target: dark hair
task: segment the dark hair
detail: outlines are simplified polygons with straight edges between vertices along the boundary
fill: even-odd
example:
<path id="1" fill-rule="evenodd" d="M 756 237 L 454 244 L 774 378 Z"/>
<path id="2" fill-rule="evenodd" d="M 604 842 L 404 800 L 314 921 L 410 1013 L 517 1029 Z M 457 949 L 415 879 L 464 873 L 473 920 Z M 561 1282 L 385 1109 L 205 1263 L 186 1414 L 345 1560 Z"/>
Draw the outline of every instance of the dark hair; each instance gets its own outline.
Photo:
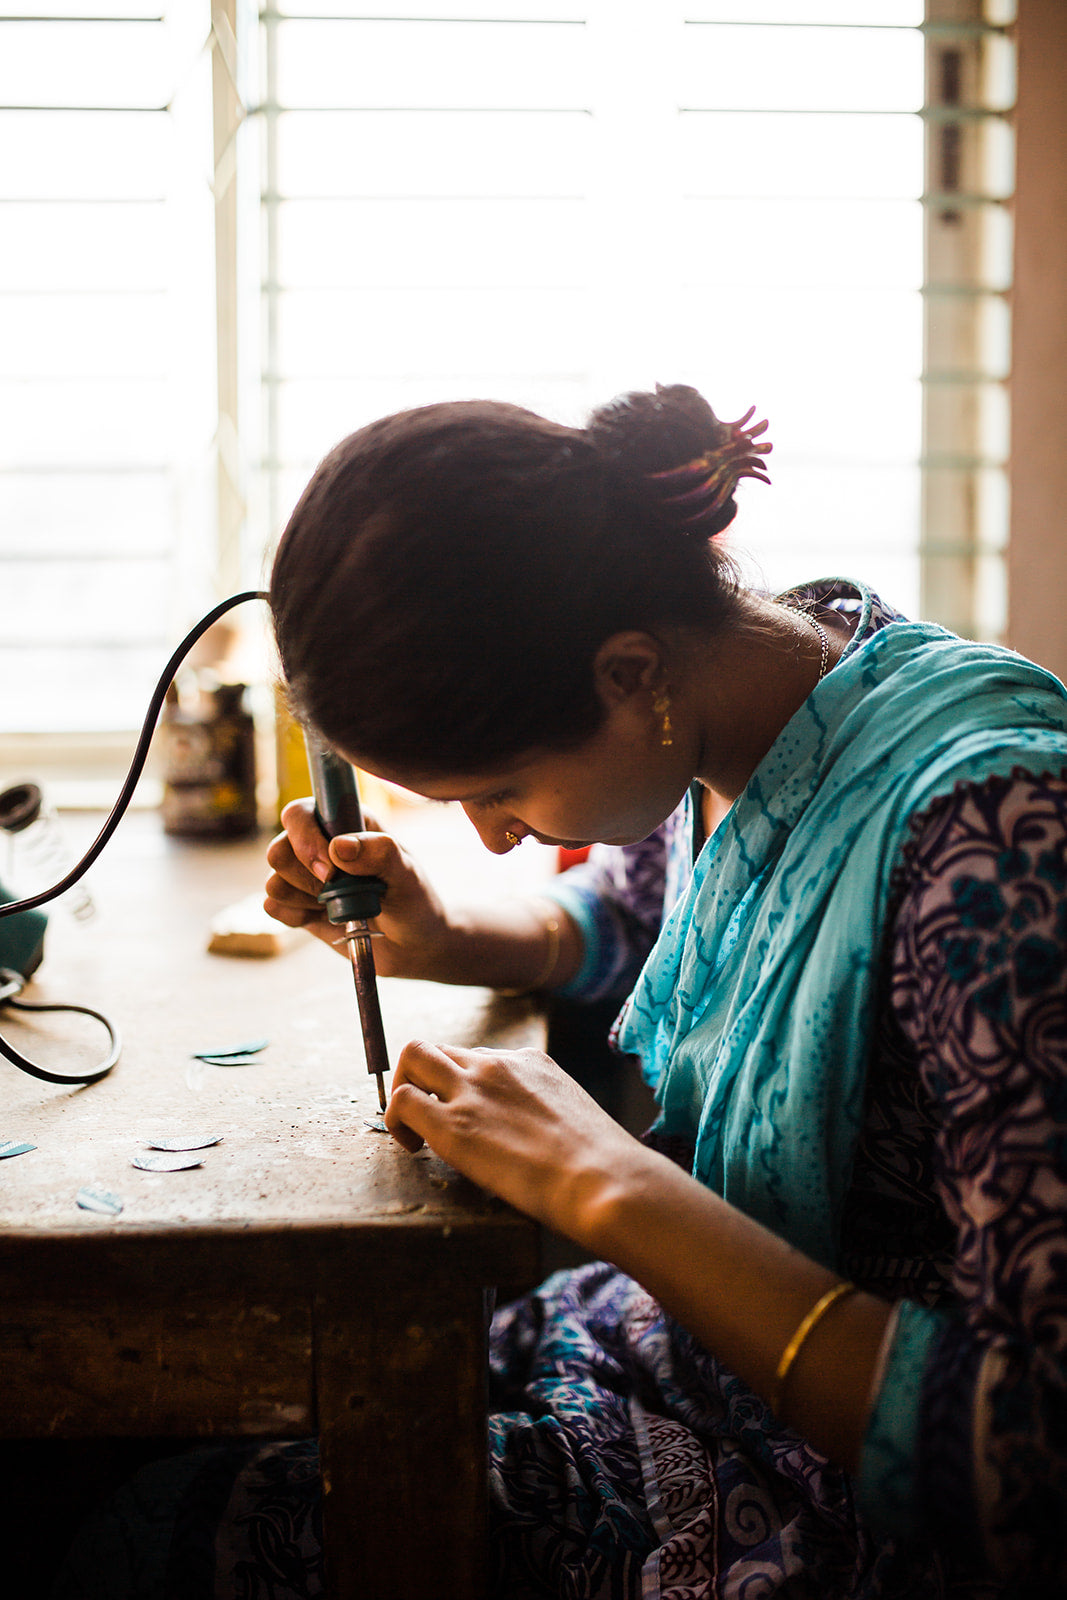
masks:
<path id="1" fill-rule="evenodd" d="M 381 419 L 347 438 L 321 463 L 291 516 L 274 560 L 270 596 L 279 656 L 294 710 L 342 751 L 388 769 L 438 776 L 491 770 L 533 750 L 572 748 L 594 733 L 603 716 L 591 667 L 599 645 L 616 630 L 681 625 L 712 631 L 737 608 L 737 579 L 729 560 L 710 541 L 734 516 L 732 489 L 740 475 L 761 475 L 759 429 L 721 423 L 695 390 L 678 386 L 622 397 L 594 413 L 586 430 L 563 426 L 516 406 L 486 401 L 431 405 Z M 700 482 L 719 472 L 723 450 L 738 456 L 741 437 L 748 453 L 732 470 L 729 496 L 701 491 Z"/>

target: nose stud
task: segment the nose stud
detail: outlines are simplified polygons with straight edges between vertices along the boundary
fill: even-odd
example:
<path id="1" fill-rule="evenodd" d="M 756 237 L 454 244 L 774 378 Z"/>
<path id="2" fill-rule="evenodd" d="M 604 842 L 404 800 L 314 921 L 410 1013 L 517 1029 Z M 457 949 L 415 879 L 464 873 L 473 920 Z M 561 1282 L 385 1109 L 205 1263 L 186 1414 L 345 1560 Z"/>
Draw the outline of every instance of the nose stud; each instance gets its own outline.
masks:
<path id="1" fill-rule="evenodd" d="M 522 843 L 521 838 L 510 830 L 505 832 L 505 836 L 506 840 L 511 847 L 516 847 Z"/>

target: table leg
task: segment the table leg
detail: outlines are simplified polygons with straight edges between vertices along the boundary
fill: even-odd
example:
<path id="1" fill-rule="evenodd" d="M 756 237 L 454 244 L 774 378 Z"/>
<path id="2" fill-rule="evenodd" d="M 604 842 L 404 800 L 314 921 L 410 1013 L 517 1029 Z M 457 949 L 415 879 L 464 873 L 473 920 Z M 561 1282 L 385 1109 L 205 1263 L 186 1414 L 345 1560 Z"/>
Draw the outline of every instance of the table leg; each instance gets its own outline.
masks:
<path id="1" fill-rule="evenodd" d="M 409 1285 L 392 1280 L 364 1283 L 361 1299 L 319 1300 L 315 1318 L 315 1374 L 324 1488 L 324 1540 L 330 1600 L 422 1600 L 430 1593 L 479 1600 L 486 1592 L 486 1316 L 484 1292 L 467 1284 Z"/>

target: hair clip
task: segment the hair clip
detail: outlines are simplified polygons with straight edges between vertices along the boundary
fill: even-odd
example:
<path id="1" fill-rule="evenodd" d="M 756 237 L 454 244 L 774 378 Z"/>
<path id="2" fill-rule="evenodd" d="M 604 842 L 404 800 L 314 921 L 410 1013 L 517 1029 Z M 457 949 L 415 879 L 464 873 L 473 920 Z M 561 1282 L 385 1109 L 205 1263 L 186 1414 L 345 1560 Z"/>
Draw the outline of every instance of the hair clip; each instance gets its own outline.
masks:
<path id="1" fill-rule="evenodd" d="M 737 422 L 720 424 L 724 431 L 722 442 L 702 455 L 677 467 L 647 474 L 648 482 L 672 488 L 677 487 L 680 492 L 660 494 L 661 504 L 682 509 L 692 506 L 692 513 L 679 518 L 683 524 L 696 523 L 719 512 L 731 497 L 740 479 L 747 477 L 770 483 L 762 457 L 772 450 L 771 442 L 756 442 L 769 426 L 765 419 L 750 428 L 746 426 L 756 410 L 754 406 Z"/>

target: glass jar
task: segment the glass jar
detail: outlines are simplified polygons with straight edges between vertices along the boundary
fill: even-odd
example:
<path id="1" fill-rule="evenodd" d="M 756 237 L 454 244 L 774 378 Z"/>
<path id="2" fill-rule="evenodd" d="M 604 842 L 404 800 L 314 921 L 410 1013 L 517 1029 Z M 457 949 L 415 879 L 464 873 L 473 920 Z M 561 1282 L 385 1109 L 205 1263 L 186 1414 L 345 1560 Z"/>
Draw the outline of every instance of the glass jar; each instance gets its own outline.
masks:
<path id="1" fill-rule="evenodd" d="M 1 875 L 13 898 L 26 898 L 52 887 L 66 876 L 75 864 L 56 813 L 37 784 L 27 781 L 0 792 L 0 835 L 6 851 Z M 86 921 L 96 913 L 93 900 L 83 880 L 79 880 L 59 898 L 58 903 L 64 905 L 78 921 Z"/>

